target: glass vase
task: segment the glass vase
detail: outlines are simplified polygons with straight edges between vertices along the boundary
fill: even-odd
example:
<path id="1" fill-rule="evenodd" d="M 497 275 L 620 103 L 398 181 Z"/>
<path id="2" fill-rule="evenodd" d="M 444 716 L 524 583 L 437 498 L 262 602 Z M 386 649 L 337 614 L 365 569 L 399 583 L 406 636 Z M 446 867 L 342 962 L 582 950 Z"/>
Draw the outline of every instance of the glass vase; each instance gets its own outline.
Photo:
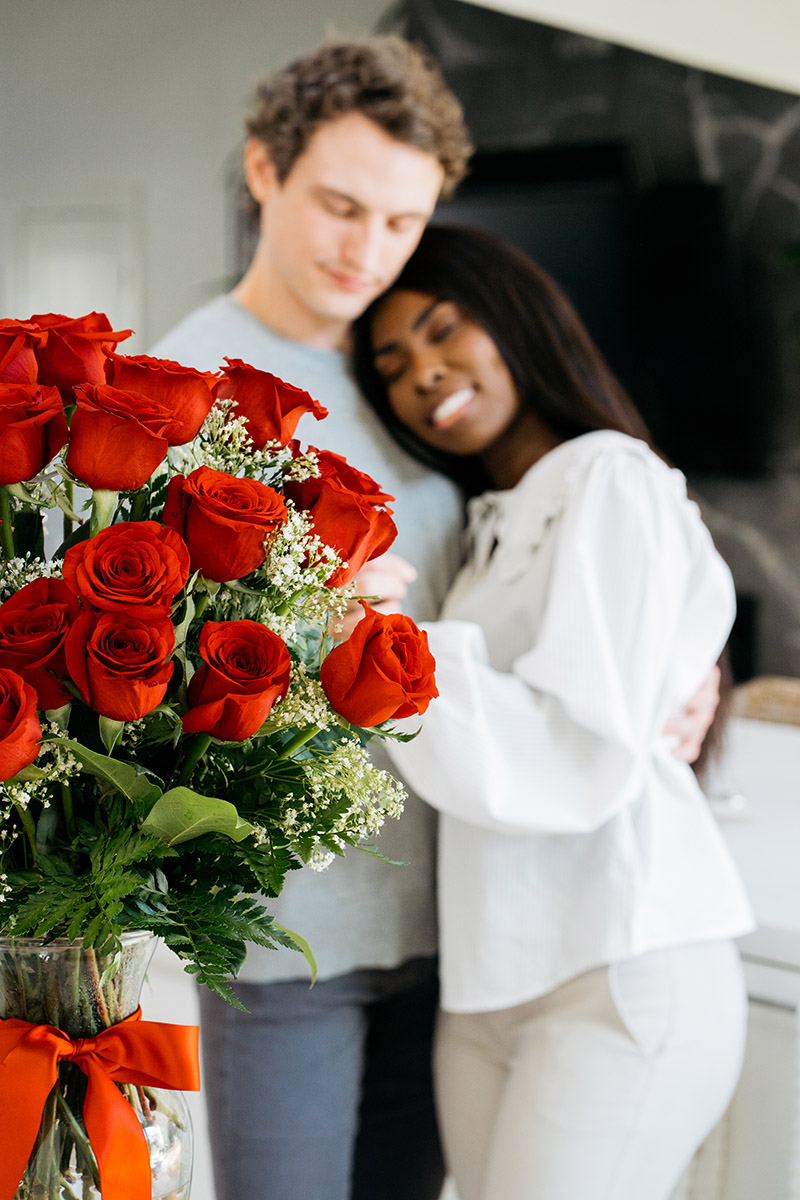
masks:
<path id="1" fill-rule="evenodd" d="M 73 1039 L 92 1037 L 136 1011 L 143 982 L 157 939 L 147 931 L 122 934 L 122 949 L 119 963 L 79 944 L 61 940 L 46 944 L 34 938 L 0 939 L 0 1017 L 56 1026 Z M 76 1064 L 61 1060 L 58 1067 L 58 1081 L 45 1102 L 39 1133 L 13 1200 L 101 1200 L 98 1170 L 82 1117 L 87 1078 Z M 135 1111 L 147 1141 L 151 1166 L 152 1200 L 188 1200 L 191 1180 L 192 1134 L 188 1109 L 181 1092 L 117 1083 Z M 11 1114 L 3 1114 L 3 1121 L 11 1120 Z"/>

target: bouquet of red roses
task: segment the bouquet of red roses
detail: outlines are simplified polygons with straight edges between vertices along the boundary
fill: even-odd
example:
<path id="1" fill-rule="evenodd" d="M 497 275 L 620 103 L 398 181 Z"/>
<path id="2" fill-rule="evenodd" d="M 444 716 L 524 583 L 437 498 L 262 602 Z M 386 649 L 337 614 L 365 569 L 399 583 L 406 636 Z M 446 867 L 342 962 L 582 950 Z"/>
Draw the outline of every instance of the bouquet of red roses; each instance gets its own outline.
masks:
<path id="1" fill-rule="evenodd" d="M 0 322 L 0 844 L 0 935 L 79 939 L 108 953 L 123 931 L 152 930 L 183 958 L 200 981 L 228 996 L 225 980 L 238 971 L 248 940 L 267 946 L 296 940 L 271 919 L 262 898 L 278 894 L 287 871 L 306 864 L 318 868 L 377 832 L 386 816 L 399 816 L 404 793 L 395 779 L 372 766 L 364 746 L 371 735 L 392 735 L 390 720 L 423 712 L 436 692 L 425 636 L 406 618 L 368 612 L 350 639 L 335 646 L 329 633 L 352 597 L 354 577 L 365 562 L 388 548 L 395 534 L 388 497 L 373 480 L 333 453 L 302 448 L 293 436 L 300 417 L 327 415 L 307 393 L 234 359 L 213 374 L 144 356 L 127 358 L 116 350 L 129 331 L 115 332 L 103 313 L 73 319 L 51 314 Z M 57 532 L 46 527 L 47 511 L 62 510 Z"/>

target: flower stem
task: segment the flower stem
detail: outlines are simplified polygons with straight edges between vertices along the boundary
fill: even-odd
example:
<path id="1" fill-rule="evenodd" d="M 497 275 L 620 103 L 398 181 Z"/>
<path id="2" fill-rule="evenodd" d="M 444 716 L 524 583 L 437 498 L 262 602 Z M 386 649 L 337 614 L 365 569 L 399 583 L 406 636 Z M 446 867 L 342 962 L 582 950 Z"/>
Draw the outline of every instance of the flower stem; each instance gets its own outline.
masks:
<path id="1" fill-rule="evenodd" d="M 148 491 L 143 487 L 134 496 L 131 507 L 131 522 L 138 522 L 145 519 L 148 506 Z"/>
<path id="2" fill-rule="evenodd" d="M 68 516 L 66 512 L 62 513 L 63 523 L 63 541 L 65 542 L 72 533 L 74 528 L 72 518 Z M 74 485 L 70 480 L 64 481 L 64 491 L 67 502 L 70 508 L 74 508 Z"/>
<path id="3" fill-rule="evenodd" d="M 11 502 L 9 494 L 5 487 L 0 487 L 0 520 L 2 524 L 0 528 L 0 535 L 2 539 L 3 556 L 7 559 L 13 559 L 15 555 L 15 550 L 13 532 L 13 526 L 11 514 Z"/>
<path id="4" fill-rule="evenodd" d="M 21 823 L 30 846 L 33 858 L 34 865 L 37 860 L 36 833 L 36 827 L 32 816 L 27 807 L 17 801 L 13 801 L 15 807 L 19 815 Z"/>
<path id="5" fill-rule="evenodd" d="M 75 822 L 71 787 L 68 781 L 62 781 L 60 785 L 62 801 L 62 810 L 64 817 L 65 823 L 69 836 L 73 839 L 77 834 L 77 826 Z"/>
<path id="6" fill-rule="evenodd" d="M 59 1090 L 57 1094 L 57 1100 L 58 1108 L 69 1129 L 73 1141 L 80 1152 L 91 1175 L 93 1184 L 99 1193 L 100 1185 L 99 1175 L 95 1156 L 85 1131 L 73 1113 L 70 1107 Z M 66 1186 L 66 1181 L 61 1177 L 58 1182 L 62 1187 Z"/>
<path id="7" fill-rule="evenodd" d="M 319 730 L 318 725 L 313 725 L 300 730 L 281 752 L 278 756 L 278 760 L 282 760 L 288 758 L 314 737 Z"/>
<path id="8" fill-rule="evenodd" d="M 186 758 L 177 781 L 177 786 L 183 786 L 189 782 L 197 765 L 204 755 L 211 743 L 211 737 L 207 734 L 198 734 L 190 747 Z"/>
<path id="9" fill-rule="evenodd" d="M 118 492 L 109 490 L 95 489 L 92 494 L 92 508 L 90 530 L 91 536 L 95 536 L 99 531 L 111 525 L 118 500 Z"/>

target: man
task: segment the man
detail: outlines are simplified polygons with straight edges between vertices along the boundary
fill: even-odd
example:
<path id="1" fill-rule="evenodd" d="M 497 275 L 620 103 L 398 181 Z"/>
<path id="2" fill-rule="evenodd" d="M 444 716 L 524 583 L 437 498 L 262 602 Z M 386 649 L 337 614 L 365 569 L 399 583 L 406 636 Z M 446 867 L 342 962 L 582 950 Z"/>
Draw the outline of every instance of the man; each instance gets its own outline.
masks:
<path id="1" fill-rule="evenodd" d="M 347 367 L 350 322 L 394 279 L 414 249 L 441 193 L 448 194 L 464 172 L 470 148 L 460 109 L 433 65 L 401 39 L 385 38 L 361 44 L 330 45 L 299 60 L 260 85 L 248 128 L 244 175 L 259 209 L 260 235 L 252 264 L 235 290 L 192 314 L 153 348 L 154 354 L 215 370 L 225 357 L 240 358 L 304 388 L 329 409 L 330 417 L 303 437 L 343 455 L 396 496 L 397 552 L 418 568 L 405 607 L 417 619 L 434 618 L 455 569 L 462 504 L 456 490 L 399 452 L 358 396 Z M 401 820 L 384 828 L 379 849 L 395 866 L 353 851 L 321 875 L 305 870 L 291 874 L 281 897 L 272 906 L 276 919 L 307 937 L 319 962 L 319 980 L 311 991 L 303 958 L 288 950 L 252 950 L 236 988 L 249 1013 L 242 1014 L 205 993 L 201 999 L 205 1076 L 218 1200 L 437 1200 L 443 1179 L 430 1084 L 429 1054 L 436 995 L 433 877 L 434 816 L 412 797 Z"/>
<path id="2" fill-rule="evenodd" d="M 240 358 L 307 390 L 330 410 L 326 422 L 303 437 L 347 457 L 396 497 L 397 552 L 418 568 L 414 581 L 395 570 L 371 575 L 368 591 L 388 595 L 409 585 L 403 608 L 419 620 L 435 617 L 456 567 L 461 504 L 455 489 L 398 451 L 359 397 L 349 374 L 346 355 L 351 323 L 396 276 L 414 248 L 439 196 L 449 194 L 465 171 L 470 148 L 459 107 L 433 64 L 399 38 L 386 39 L 330 45 L 293 63 L 261 85 L 247 128 L 244 174 L 259 211 L 259 239 L 252 263 L 236 289 L 187 317 L 152 349 L 154 354 L 213 370 L 227 357 Z M 293 952 L 252 949 L 235 989 L 249 1011 L 242 1014 L 206 992 L 200 997 L 205 1077 L 218 1200 L 437 1200 L 444 1179 L 432 1101 L 429 1060 L 436 1000 L 434 896 L 434 816 L 412 795 L 402 820 L 381 832 L 380 854 L 405 865 L 391 865 L 353 851 L 320 876 L 308 870 L 293 873 L 272 909 L 278 921 L 308 938 L 319 962 L 319 981 L 310 991 L 303 959 Z M 701 738 L 709 719 L 705 712 L 689 723 L 689 733 Z"/>

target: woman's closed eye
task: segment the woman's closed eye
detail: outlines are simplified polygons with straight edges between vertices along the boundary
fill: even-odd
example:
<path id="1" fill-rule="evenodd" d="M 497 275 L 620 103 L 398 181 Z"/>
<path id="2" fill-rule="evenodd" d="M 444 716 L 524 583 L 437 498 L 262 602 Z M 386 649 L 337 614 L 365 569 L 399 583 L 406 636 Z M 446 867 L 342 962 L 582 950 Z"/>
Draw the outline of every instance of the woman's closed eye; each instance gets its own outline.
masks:
<path id="1" fill-rule="evenodd" d="M 373 361 L 376 372 L 384 384 L 388 386 L 399 381 L 404 373 L 408 361 L 395 351 L 382 353 L 376 356 Z"/>
<path id="2" fill-rule="evenodd" d="M 439 344 L 443 342 L 450 336 L 457 332 L 461 324 L 461 314 L 453 303 L 443 301 L 432 311 L 427 320 L 424 332 L 429 341 L 434 344 Z"/>

